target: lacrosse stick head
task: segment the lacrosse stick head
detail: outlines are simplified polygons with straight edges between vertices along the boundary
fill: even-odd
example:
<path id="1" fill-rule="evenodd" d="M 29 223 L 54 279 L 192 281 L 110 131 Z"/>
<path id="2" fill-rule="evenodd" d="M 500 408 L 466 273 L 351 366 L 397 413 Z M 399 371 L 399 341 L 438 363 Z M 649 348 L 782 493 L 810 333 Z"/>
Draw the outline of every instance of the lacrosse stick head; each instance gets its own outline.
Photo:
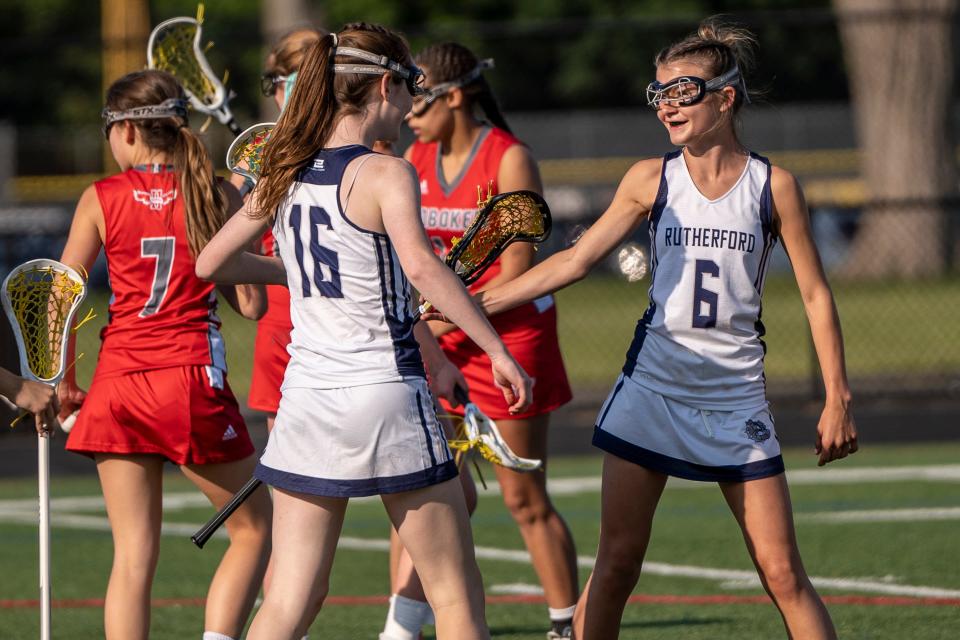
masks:
<path id="1" fill-rule="evenodd" d="M 464 406 L 464 429 L 468 442 L 477 442 L 476 447 L 484 458 L 493 463 L 515 471 L 525 472 L 540 469 L 542 465 L 542 460 L 524 458 L 516 455 L 510 448 L 500 433 L 494 421 L 489 418 L 472 402 Z"/>
<path id="2" fill-rule="evenodd" d="M 227 166 L 232 172 L 249 179 L 256 183 L 261 172 L 263 154 L 266 143 L 276 123 L 270 122 L 256 124 L 248 128 L 235 138 L 228 149 L 226 159 Z"/>
<path id="3" fill-rule="evenodd" d="M 543 241 L 549 236 L 552 224 L 549 208 L 543 197 L 532 191 L 522 190 L 508 192 L 480 199 L 478 206 L 479 211 L 470 226 L 447 255 L 446 264 L 467 284 L 475 282 L 496 259 L 508 245 L 516 241 L 538 243 Z"/>
<path id="4" fill-rule="evenodd" d="M 66 367 L 67 339 L 73 318 L 86 293 L 85 281 L 74 269 L 54 260 L 40 259 L 27 262 L 15 268 L 3 281 L 0 297 L 17 342 L 22 375 L 44 383 L 55 384 L 61 379 Z"/>
<path id="5" fill-rule="evenodd" d="M 203 7 L 202 3 L 198 10 L 198 18 L 180 17 L 169 19 L 157 25 L 150 34 L 147 50 L 148 68 L 163 70 L 174 76 L 183 87 L 193 108 L 202 113 L 216 117 L 225 124 L 233 119 L 227 105 L 228 95 L 223 83 L 213 72 L 206 58 L 201 42 Z"/>

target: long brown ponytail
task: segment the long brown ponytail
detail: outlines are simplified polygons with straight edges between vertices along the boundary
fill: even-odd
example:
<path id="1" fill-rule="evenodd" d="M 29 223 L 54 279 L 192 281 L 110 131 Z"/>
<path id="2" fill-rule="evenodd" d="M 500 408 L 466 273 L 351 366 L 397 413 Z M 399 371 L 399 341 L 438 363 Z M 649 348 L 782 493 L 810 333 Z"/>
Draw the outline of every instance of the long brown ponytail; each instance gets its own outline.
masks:
<path id="1" fill-rule="evenodd" d="M 292 93 L 265 147 L 262 172 L 255 191 L 257 198 L 256 211 L 251 212 L 252 217 L 261 218 L 273 216 L 283 201 L 298 172 L 323 148 L 341 117 L 362 112 L 369 99 L 372 88 L 379 85 L 381 76 L 352 73 L 334 73 L 334 63 L 357 62 L 344 56 L 333 57 L 334 40 L 332 35 L 323 37 L 311 44 L 299 69 Z M 336 35 L 339 47 L 350 47 L 381 55 L 404 65 L 412 62 L 409 47 L 401 36 L 381 26 L 353 22 Z M 390 76 L 399 83 L 402 79 L 391 71 Z"/>
<path id="2" fill-rule="evenodd" d="M 206 244 L 225 222 L 227 204 L 225 196 L 215 181 L 213 166 L 205 147 L 188 127 L 185 118 L 169 117 L 170 118 L 130 119 L 140 132 L 144 144 L 151 149 L 170 154 L 178 177 L 178 186 L 183 197 L 188 244 L 192 255 L 197 256 Z M 186 100 L 183 89 L 172 75 L 162 71 L 146 70 L 129 73 L 115 81 L 107 91 L 106 108 L 112 111 L 121 111 L 158 104 L 172 98 Z"/>
<path id="3" fill-rule="evenodd" d="M 480 62 L 476 55 L 468 48 L 455 42 L 446 42 L 429 46 L 416 55 L 416 61 L 419 66 L 426 68 L 429 72 L 431 84 L 435 85 L 456 80 L 465 76 L 475 69 Z M 480 107 L 488 121 L 498 128 L 512 132 L 487 81 L 482 74 L 475 79 L 462 87 L 470 109 L 474 103 Z"/>

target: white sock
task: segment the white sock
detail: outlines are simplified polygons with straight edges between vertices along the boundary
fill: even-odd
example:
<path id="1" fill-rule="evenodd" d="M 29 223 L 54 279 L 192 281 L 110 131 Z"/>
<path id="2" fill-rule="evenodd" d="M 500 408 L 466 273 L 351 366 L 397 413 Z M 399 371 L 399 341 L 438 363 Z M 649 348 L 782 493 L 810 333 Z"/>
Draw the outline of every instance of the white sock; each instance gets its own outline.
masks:
<path id="1" fill-rule="evenodd" d="M 235 640 L 231 637 L 217 632 L 205 631 L 202 636 L 202 640 Z"/>
<path id="2" fill-rule="evenodd" d="M 574 605 L 569 607 L 560 609 L 548 608 L 549 615 L 551 622 L 567 621 L 572 619 L 574 615 L 576 605 Z"/>
<path id="3" fill-rule="evenodd" d="M 390 605 L 383 632 L 379 636 L 379 640 L 416 640 L 424 623 L 432 615 L 432 611 L 428 603 L 411 599 L 394 593 L 390 598 Z"/>

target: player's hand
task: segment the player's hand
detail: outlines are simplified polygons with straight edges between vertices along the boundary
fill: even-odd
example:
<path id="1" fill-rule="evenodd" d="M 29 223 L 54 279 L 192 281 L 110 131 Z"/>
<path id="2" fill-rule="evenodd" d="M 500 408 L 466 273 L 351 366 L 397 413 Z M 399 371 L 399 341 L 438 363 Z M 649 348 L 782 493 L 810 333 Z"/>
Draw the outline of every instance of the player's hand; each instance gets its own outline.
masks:
<path id="1" fill-rule="evenodd" d="M 56 391 L 52 386 L 42 383 L 24 379 L 13 399 L 14 404 L 34 414 L 37 433 L 52 433 L 56 418 L 60 407 Z"/>
<path id="2" fill-rule="evenodd" d="M 533 381 L 508 353 L 504 351 L 503 355 L 491 356 L 492 368 L 495 383 L 500 389 L 508 406 L 508 411 L 512 414 L 520 413 L 530 405 L 533 399 L 532 392 Z"/>
<path id="3" fill-rule="evenodd" d="M 817 429 L 817 437 L 815 449 L 819 457 L 818 466 L 822 466 L 834 460 L 843 458 L 858 451 L 857 431 L 851 409 L 849 404 L 838 402 L 828 402 L 824 408 Z"/>
<path id="4" fill-rule="evenodd" d="M 445 357 L 428 370 L 430 374 L 429 379 L 431 391 L 435 397 L 442 398 L 448 402 L 452 407 L 457 407 L 460 403 L 456 400 L 454 390 L 458 386 L 465 390 L 469 389 L 467 382 L 460 370 L 447 359 Z"/>
<path id="5" fill-rule="evenodd" d="M 62 421 L 75 412 L 79 411 L 86 397 L 87 393 L 74 383 L 65 377 L 60 383 L 57 390 L 59 396 L 60 406 L 59 416 Z"/>

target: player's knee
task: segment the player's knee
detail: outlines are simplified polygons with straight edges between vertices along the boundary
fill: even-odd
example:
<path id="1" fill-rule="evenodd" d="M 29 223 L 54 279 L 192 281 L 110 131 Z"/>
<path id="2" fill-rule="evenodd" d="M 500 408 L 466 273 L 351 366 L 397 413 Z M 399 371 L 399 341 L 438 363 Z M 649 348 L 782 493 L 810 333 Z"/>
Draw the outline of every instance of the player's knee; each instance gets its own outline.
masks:
<path id="1" fill-rule="evenodd" d="M 503 496 L 504 503 L 513 518 L 520 526 L 529 525 L 547 520 L 552 511 L 552 507 L 545 495 L 540 495 L 532 491 L 518 490 L 516 491 L 504 491 Z"/>
<path id="2" fill-rule="evenodd" d="M 766 556 L 758 559 L 759 570 L 764 583 L 773 598 L 778 600 L 796 598 L 803 589 L 804 582 L 803 569 L 789 557 L 779 556 Z"/>
<path id="3" fill-rule="evenodd" d="M 602 572 L 608 580 L 617 583 L 629 584 L 630 589 L 636 584 L 641 572 L 646 546 L 632 537 L 625 536 L 619 539 L 608 539 L 602 544 L 598 554 L 595 572 Z"/>

